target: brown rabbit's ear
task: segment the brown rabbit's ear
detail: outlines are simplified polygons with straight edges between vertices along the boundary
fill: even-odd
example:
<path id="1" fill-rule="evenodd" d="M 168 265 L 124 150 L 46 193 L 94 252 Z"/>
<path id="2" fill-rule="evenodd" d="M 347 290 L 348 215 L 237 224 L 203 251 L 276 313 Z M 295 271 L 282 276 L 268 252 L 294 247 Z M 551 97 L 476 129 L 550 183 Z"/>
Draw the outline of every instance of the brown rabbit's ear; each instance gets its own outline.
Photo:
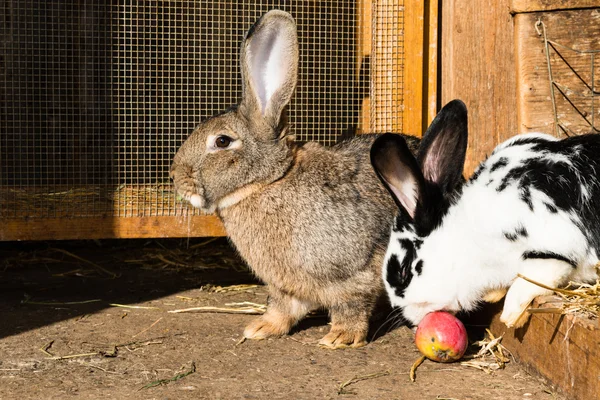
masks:
<path id="1" fill-rule="evenodd" d="M 289 102 L 296 87 L 298 63 L 298 43 L 296 25 L 294 20 L 288 13 L 278 10 L 272 10 L 266 14 L 251 27 L 242 43 L 241 56 L 241 61 L 243 85 L 243 95 L 240 110 L 250 121 L 263 120 L 275 131 L 278 127 L 283 109 Z"/>

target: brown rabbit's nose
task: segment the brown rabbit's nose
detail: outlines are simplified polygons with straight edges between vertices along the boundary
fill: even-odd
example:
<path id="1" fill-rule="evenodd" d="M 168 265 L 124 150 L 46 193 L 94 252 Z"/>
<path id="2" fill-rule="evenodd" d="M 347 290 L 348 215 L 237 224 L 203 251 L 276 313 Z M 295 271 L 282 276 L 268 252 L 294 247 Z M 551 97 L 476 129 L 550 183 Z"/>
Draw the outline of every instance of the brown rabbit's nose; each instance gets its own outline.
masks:
<path id="1" fill-rule="evenodd" d="M 169 173 L 169 177 L 173 180 L 175 180 L 176 175 L 182 175 L 186 178 L 191 178 L 193 175 L 193 169 L 191 166 L 184 164 L 179 164 L 173 163 L 170 169 Z"/>
<path id="2" fill-rule="evenodd" d="M 169 177 L 174 186 L 175 187 L 179 186 L 176 184 L 179 183 L 183 182 L 181 178 L 187 179 L 188 178 L 187 174 L 186 176 L 182 176 L 182 172 L 186 171 L 185 170 L 184 168 L 182 171 L 181 165 L 176 163 L 173 163 L 169 171 Z"/>
<path id="3" fill-rule="evenodd" d="M 175 171 L 177 168 L 177 163 L 175 162 L 173 162 L 170 167 L 169 172 L 169 178 L 174 179 Z"/>
<path id="4" fill-rule="evenodd" d="M 169 178 L 173 187 L 176 192 L 178 187 L 175 174 L 174 168 L 171 168 L 170 172 L 169 170 Z"/>

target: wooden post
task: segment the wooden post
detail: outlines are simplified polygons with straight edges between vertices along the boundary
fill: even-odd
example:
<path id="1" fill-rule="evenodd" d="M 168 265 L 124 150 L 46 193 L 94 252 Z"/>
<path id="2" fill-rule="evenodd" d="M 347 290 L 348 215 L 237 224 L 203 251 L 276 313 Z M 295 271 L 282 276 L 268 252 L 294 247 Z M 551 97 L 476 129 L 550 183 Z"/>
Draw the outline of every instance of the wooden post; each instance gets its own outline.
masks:
<path id="1" fill-rule="evenodd" d="M 357 6 L 358 10 L 358 29 L 357 36 L 358 40 L 357 63 L 357 75 L 358 83 L 362 89 L 363 85 L 368 85 L 370 81 L 372 29 L 372 0 L 358 0 Z M 359 119 L 358 133 L 368 133 L 372 131 L 371 120 L 371 100 L 369 95 L 362 98 L 360 121 Z"/>
<path id="2" fill-rule="evenodd" d="M 469 176 L 478 164 L 489 155 L 496 145 L 517 133 L 516 76 L 515 50 L 513 32 L 513 19 L 509 11 L 510 0 L 489 1 L 455 0 L 442 1 L 442 52 L 441 59 L 442 105 L 455 98 L 463 99 L 469 111 L 469 146 L 465 168 L 465 175 Z"/>
<path id="3" fill-rule="evenodd" d="M 429 2 L 428 14 L 427 11 L 425 15 L 424 29 L 428 29 L 428 40 L 424 41 L 428 44 L 428 52 L 425 58 L 427 68 L 427 72 L 424 78 L 427 83 L 427 92 L 423 94 L 426 104 L 424 108 L 426 111 L 426 118 L 423 124 L 423 133 L 435 116 L 439 107 L 437 91 L 438 81 L 438 44 L 439 42 L 438 31 L 439 4 L 438 0 L 431 0 L 425 3 L 426 7 Z"/>
<path id="4" fill-rule="evenodd" d="M 404 102 L 403 123 L 403 132 L 420 136 L 422 132 L 424 117 L 427 113 L 423 100 L 426 96 L 425 89 L 428 86 L 423 82 L 425 77 L 424 72 L 429 70 L 426 65 L 425 51 L 429 44 L 425 42 L 425 34 L 427 28 L 424 25 L 425 10 L 426 4 L 430 1 L 405 1 L 404 26 L 404 83 L 402 97 Z"/>

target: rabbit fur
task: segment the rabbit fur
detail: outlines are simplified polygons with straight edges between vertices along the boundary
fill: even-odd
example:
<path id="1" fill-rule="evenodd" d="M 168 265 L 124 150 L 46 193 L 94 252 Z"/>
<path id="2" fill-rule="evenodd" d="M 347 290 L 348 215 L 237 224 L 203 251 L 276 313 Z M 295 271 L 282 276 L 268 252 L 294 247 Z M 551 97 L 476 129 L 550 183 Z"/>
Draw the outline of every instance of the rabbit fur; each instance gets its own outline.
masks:
<path id="1" fill-rule="evenodd" d="M 299 53 L 295 21 L 289 14 L 274 9 L 264 15 L 247 33 L 241 48 L 242 98 L 239 104 L 199 125 L 179 149 L 173 160 L 171 175 L 178 193 L 204 212 L 215 212 L 221 219 L 230 240 L 255 274 L 267 284 L 269 295 L 267 311 L 248 325 L 244 331 L 245 338 L 260 339 L 285 334 L 310 311 L 318 307 L 329 310 L 332 323 L 330 331 L 319 343 L 323 346 L 333 348 L 365 345 L 369 318 L 378 297 L 384 293 L 381 270 L 392 219 L 397 211 L 395 204 L 377 177 L 370 163 L 368 154 L 376 135 L 361 135 L 331 147 L 312 142 L 301 144 L 295 143 L 284 118 L 284 109 L 292 97 L 296 85 Z M 408 144 L 416 151 L 419 139 L 407 137 Z"/>
<path id="2" fill-rule="evenodd" d="M 467 109 L 461 101 L 455 100 L 442 109 L 424 136 L 416 160 L 407 150 L 402 138 L 383 135 L 374 143 L 371 155 L 374 167 L 402 210 L 393 227 L 383 267 L 384 281 L 389 298 L 409 322 L 416 325 L 429 312 L 439 310 L 454 312 L 474 310 L 482 300 L 498 301 L 506 294 L 501 320 L 509 327 L 521 327 L 528 319 L 527 307 L 536 296 L 550 294 L 548 290 L 519 278 L 518 274 L 551 287 L 563 285 L 570 281 L 587 282 L 597 279 L 596 267 L 600 248 L 600 135 L 594 134 L 571 137 L 561 140 L 545 134 L 527 134 L 516 136 L 499 145 L 462 188 L 460 182 L 467 143 Z"/>

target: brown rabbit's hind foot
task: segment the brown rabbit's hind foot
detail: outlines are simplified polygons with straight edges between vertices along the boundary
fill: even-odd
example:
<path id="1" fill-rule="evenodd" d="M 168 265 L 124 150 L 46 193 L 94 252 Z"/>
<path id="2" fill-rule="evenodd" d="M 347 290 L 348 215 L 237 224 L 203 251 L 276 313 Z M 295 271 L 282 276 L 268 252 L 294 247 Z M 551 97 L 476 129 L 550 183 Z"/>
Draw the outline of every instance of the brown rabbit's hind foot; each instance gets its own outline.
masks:
<path id="1" fill-rule="evenodd" d="M 282 318 L 276 318 L 272 315 L 268 316 L 264 315 L 255 319 L 249 324 L 248 324 L 244 330 L 243 335 L 246 339 L 260 340 L 269 338 L 282 336 L 288 333 L 292 326 L 289 320 Z"/>
<path id="2" fill-rule="evenodd" d="M 326 335 L 319 341 L 318 346 L 322 348 L 331 349 L 357 348 L 365 346 L 367 343 L 366 339 L 367 335 L 367 332 L 359 331 L 351 331 L 338 327 L 333 326 L 328 334 Z"/>

